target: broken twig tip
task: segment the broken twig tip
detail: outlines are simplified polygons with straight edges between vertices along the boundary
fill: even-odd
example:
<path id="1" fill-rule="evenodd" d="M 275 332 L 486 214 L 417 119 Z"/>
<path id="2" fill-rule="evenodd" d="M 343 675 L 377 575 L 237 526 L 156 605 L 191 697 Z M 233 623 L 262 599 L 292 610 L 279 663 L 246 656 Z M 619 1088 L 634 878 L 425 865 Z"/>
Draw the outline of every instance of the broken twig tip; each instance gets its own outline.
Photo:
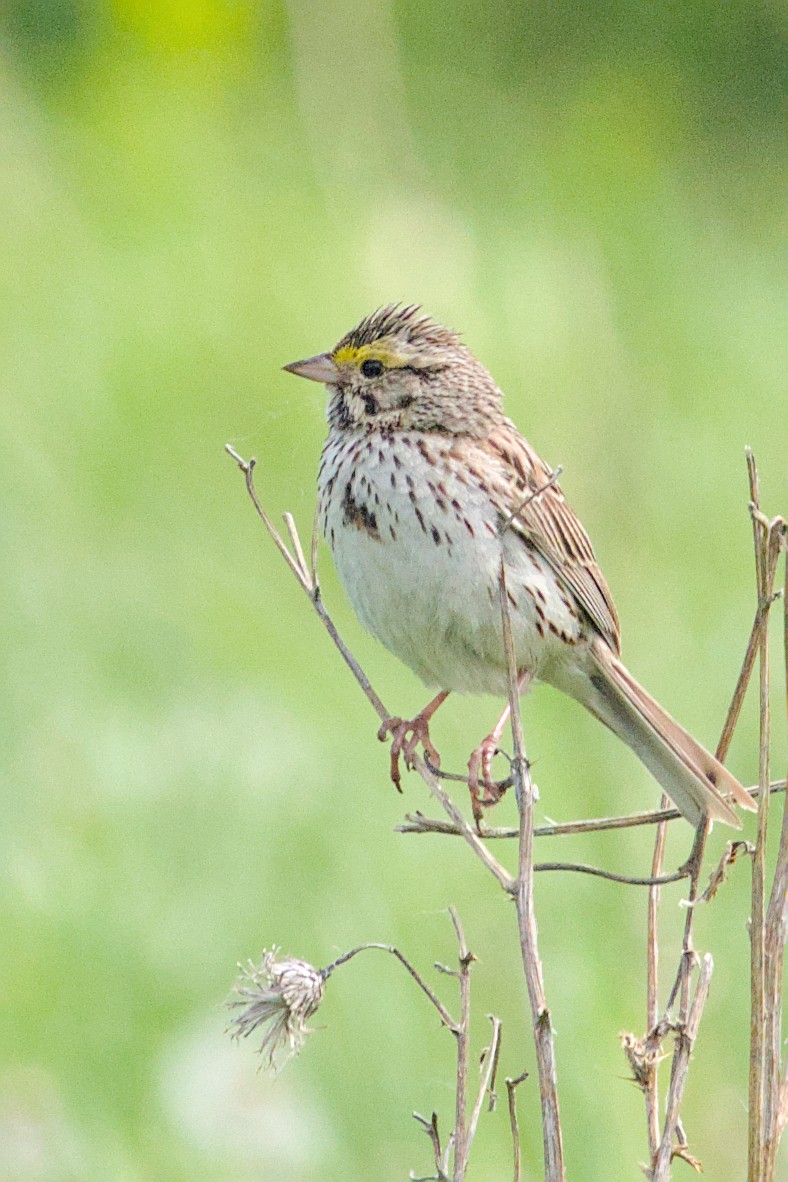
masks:
<path id="1" fill-rule="evenodd" d="M 256 460 L 253 458 L 248 461 L 244 460 L 234 448 L 229 444 L 225 444 L 225 452 L 231 457 L 242 471 L 247 474 L 255 467 Z"/>

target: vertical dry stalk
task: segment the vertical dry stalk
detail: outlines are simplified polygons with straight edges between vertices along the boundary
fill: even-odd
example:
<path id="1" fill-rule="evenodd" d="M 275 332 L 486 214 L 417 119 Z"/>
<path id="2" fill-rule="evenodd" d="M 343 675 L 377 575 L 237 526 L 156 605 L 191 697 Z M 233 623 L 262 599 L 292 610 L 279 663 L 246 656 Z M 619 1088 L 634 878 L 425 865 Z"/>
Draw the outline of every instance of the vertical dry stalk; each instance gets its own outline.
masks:
<path id="1" fill-rule="evenodd" d="M 659 948 L 658 916 L 660 893 L 660 886 L 653 886 L 649 888 L 647 910 L 647 1018 L 644 1044 L 642 1089 L 645 1097 L 649 1151 L 649 1161 L 653 1163 L 656 1158 L 660 1138 L 659 1125 L 659 1100 L 658 1077 L 661 1038 L 658 1028 L 658 1004 Z M 656 879 L 662 872 L 667 833 L 667 822 L 661 822 L 657 827 L 651 867 L 651 876 Z M 666 808 L 670 800 L 663 794 L 660 808 Z"/>
<path id="2" fill-rule="evenodd" d="M 473 1134 L 467 1128 L 467 1092 L 470 1032 L 470 966 L 472 959 L 457 913 L 452 906 L 450 913 L 458 940 L 460 971 L 459 977 L 461 1014 L 457 1038 L 457 1076 L 454 1142 L 454 1182 L 464 1182 Z"/>
<path id="3" fill-rule="evenodd" d="M 625 1047 L 637 1046 L 636 1076 L 645 1096 L 652 1182 L 669 1176 L 670 1155 L 657 1158 L 655 1132 L 659 1104 L 657 1074 L 660 1042 L 667 1029 L 666 1015 L 678 997 L 677 1029 L 685 1030 L 690 1017 L 690 977 L 696 960 L 692 935 L 708 826 L 700 825 L 688 864 L 690 881 L 680 963 L 661 1023 L 657 1017 L 658 932 L 657 928 L 658 888 L 650 889 L 647 925 L 647 1032 L 643 1044 L 625 1043 Z M 765 902 L 765 827 L 768 804 L 768 666 L 761 665 L 761 725 L 759 795 L 759 838 L 762 842 L 760 866 L 755 867 L 753 891 L 753 914 L 762 914 L 762 936 L 756 935 L 751 949 L 754 962 L 752 1028 L 765 1031 L 764 1040 L 774 1047 L 779 1044 L 780 981 L 786 922 L 777 900 L 785 905 L 785 882 L 780 888 L 780 859 L 771 898 L 772 934 L 770 947 L 779 948 L 778 956 L 766 953 L 768 920 L 763 913 Z M 720 762 L 725 762 L 757 656 L 765 651 L 769 608 L 773 600 L 771 593 L 785 523 L 778 517 L 771 523 L 760 514 L 757 472 L 751 452 L 747 452 L 755 544 L 758 603 L 742 666 L 715 753 Z M 764 1080 L 765 1062 L 760 1039 L 752 1044 L 750 1087 L 759 1089 L 755 1098 L 759 1122 L 766 1117 L 766 1109 L 777 1114 L 776 1126 L 788 1086 L 781 1091 L 779 1079 L 779 1056 L 765 1076 L 771 1083 L 770 1091 Z M 757 1133 L 751 1110 L 749 1130 L 750 1152 L 766 1160 L 765 1140 Z M 652 877 L 661 869 L 664 838 L 661 824 L 656 835 L 652 867 Z M 683 1047 L 679 1038 L 674 1051 L 670 1083 L 671 1095 L 683 1062 Z M 682 1143 L 681 1126 L 677 1109 L 672 1134 Z M 766 1004 L 767 963 L 771 968 L 770 1004 Z M 661 1146 L 665 1144 L 670 1109 L 668 1105 Z M 788 847 L 785 851 L 785 876 L 788 884 Z M 750 1176 L 764 1182 L 769 1174 Z M 784 838 L 788 833 L 788 819 L 784 820 Z M 778 930 L 782 932 L 782 943 L 777 940 Z"/>
<path id="4" fill-rule="evenodd" d="M 541 962 L 538 947 L 538 932 L 534 906 L 533 842 L 535 795 L 526 754 L 520 707 L 518 677 L 509 610 L 504 563 L 502 555 L 499 580 L 504 642 L 507 659 L 510 720 L 514 749 L 512 768 L 519 817 L 518 862 L 515 896 L 521 953 L 533 1023 L 542 1115 L 545 1182 L 564 1182 L 565 1176 L 552 1022 L 545 995 Z"/>
<path id="5" fill-rule="evenodd" d="M 667 1100 L 663 1134 L 657 1154 L 653 1172 L 654 1182 L 660 1182 L 669 1177 L 671 1161 L 674 1155 L 674 1132 L 678 1128 L 680 1108 L 689 1068 L 689 1063 L 703 1009 L 707 998 L 713 967 L 712 957 L 707 953 L 704 959 L 692 1002 L 689 1008 L 686 1021 L 677 1031 L 676 1049 L 670 1086 Z"/>
<path id="6" fill-rule="evenodd" d="M 775 1162 L 782 1108 L 780 1076 L 781 1063 L 780 1012 L 782 997 L 782 954 L 785 942 L 786 880 L 788 873 L 788 823 L 784 823 L 775 877 L 767 910 L 766 861 L 770 795 L 768 791 L 770 763 L 770 674 L 767 627 L 765 618 L 759 639 L 759 793 L 756 843 L 753 865 L 750 930 L 751 952 L 751 998 L 748 1143 L 748 1175 L 750 1182 L 770 1182 Z M 780 549 L 785 535 L 785 523 L 779 518 L 770 521 L 761 514 L 759 480 L 753 453 L 747 450 L 756 572 L 758 607 L 765 617 L 772 600 L 772 591 Z"/>
<path id="7" fill-rule="evenodd" d="M 748 1160 L 749 1182 L 762 1182 L 764 1103 L 764 1044 L 766 1019 L 764 969 L 766 866 L 766 840 L 768 829 L 768 794 L 759 796 L 756 849 L 753 861 L 750 930 L 751 954 L 751 1000 L 750 1033 Z M 766 631 L 762 629 L 759 640 L 760 702 L 759 767 L 759 786 L 768 778 L 769 744 L 769 682 L 768 637 Z M 753 513 L 753 527 L 758 605 L 762 605 L 767 597 L 763 528 Z M 760 510 L 759 483 L 753 454 L 747 454 L 751 504 L 756 512 Z"/>
<path id="8" fill-rule="evenodd" d="M 679 1005 L 675 1028 L 678 1033 L 674 1048 L 662 1139 L 654 1166 L 651 1182 L 664 1182 L 669 1177 L 673 1150 L 666 1155 L 665 1146 L 672 1146 L 680 1128 L 679 1106 L 689 1065 L 689 1051 L 684 1055 L 684 1037 L 694 1013 L 695 1030 L 693 1034 L 693 1043 L 708 990 L 708 980 L 705 989 L 701 991 L 701 980 L 696 988 L 695 1001 L 691 1002 L 691 975 L 697 961 L 693 940 L 693 927 L 704 853 L 711 826 L 707 819 L 700 819 L 689 860 L 690 878 L 682 948 L 677 974 L 665 1010 L 670 1011 L 678 993 Z M 710 979 L 712 968 L 711 958 L 707 956 L 708 974 Z M 676 1095 L 679 1099 L 675 1105 L 671 1102 Z"/>
<path id="9" fill-rule="evenodd" d="M 492 1028 L 491 1042 L 483 1054 L 484 1069 L 468 1125 L 467 1135 L 469 1146 L 473 1142 L 485 1097 L 489 1094 L 489 1111 L 493 1111 L 496 1103 L 496 1096 L 494 1090 L 495 1078 L 499 1063 L 501 1043 L 501 1021 L 493 1015 L 488 1015 Z"/>
<path id="10" fill-rule="evenodd" d="M 522 1169 L 520 1135 L 516 1104 L 516 1088 L 528 1077 L 526 1072 L 514 1079 L 506 1078 L 505 1082 L 507 1091 L 508 1108 L 513 1147 L 513 1182 L 522 1182 Z"/>
<path id="11" fill-rule="evenodd" d="M 765 960 L 764 982 L 768 1024 L 766 1044 L 766 1070 L 764 1104 L 764 1128 L 763 1159 L 765 1177 L 772 1177 L 776 1169 L 776 1161 L 780 1140 L 788 1118 L 788 1068 L 784 1070 L 781 1064 L 782 1039 L 781 1022 L 784 953 L 788 926 L 788 798 L 784 801 L 780 840 L 771 895 L 766 915 L 764 948 Z M 785 572 L 784 595 L 784 643 L 786 708 L 788 713 L 788 534 L 783 526 L 783 543 Z"/>

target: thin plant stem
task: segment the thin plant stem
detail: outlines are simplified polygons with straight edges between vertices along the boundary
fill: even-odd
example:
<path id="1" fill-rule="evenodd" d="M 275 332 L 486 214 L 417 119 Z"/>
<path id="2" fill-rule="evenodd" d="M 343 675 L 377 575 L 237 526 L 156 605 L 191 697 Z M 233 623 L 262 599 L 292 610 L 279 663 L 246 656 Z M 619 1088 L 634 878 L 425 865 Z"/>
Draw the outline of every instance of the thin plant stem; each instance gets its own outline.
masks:
<path id="1" fill-rule="evenodd" d="M 743 661 L 716 751 L 716 756 L 721 762 L 725 761 L 740 714 L 744 698 L 754 667 L 755 657 L 766 643 L 769 608 L 775 597 L 771 596 L 771 581 L 765 591 L 764 574 L 758 547 L 756 542 L 756 568 L 758 584 L 758 596 L 755 616 Z M 703 858 L 709 830 L 708 823 L 701 823 L 698 829 L 693 851 L 687 864 L 690 874 L 690 881 L 680 963 L 666 1009 L 670 1010 L 677 996 L 679 1003 L 678 1022 L 680 1027 L 687 1024 L 690 1001 L 690 978 L 695 958 L 693 946 L 693 928 L 697 903 L 702 896 L 699 887 Z M 759 801 L 759 832 L 771 792 L 767 762 L 765 779 L 762 766 L 759 771 L 758 797 Z M 747 459 L 750 486 L 751 502 L 758 511 L 757 473 L 752 455 L 748 450 Z M 681 1046 L 676 1044 L 671 1072 L 671 1083 L 680 1064 Z M 756 962 L 760 963 L 760 955 L 757 947 L 759 939 L 756 935 L 753 954 Z M 754 1077 L 756 1070 L 751 1061 L 750 1090 L 756 1086 Z M 751 1115 L 749 1136 L 751 1142 L 753 1136 Z M 758 527 L 754 519 L 754 531 Z"/>
<path id="2" fill-rule="evenodd" d="M 704 957 L 700 974 L 688 1012 L 686 1022 L 681 1025 L 677 1033 L 677 1046 L 666 1104 L 666 1110 L 662 1138 L 659 1145 L 651 1178 L 653 1182 L 665 1182 L 669 1178 L 674 1149 L 673 1145 L 675 1131 L 679 1123 L 679 1111 L 688 1074 L 689 1064 L 704 1006 L 707 998 L 713 967 L 712 957 L 708 954 Z"/>
<path id="3" fill-rule="evenodd" d="M 766 864 L 769 821 L 769 794 L 764 791 L 758 807 L 757 834 L 753 859 L 750 929 L 751 957 L 751 993 L 748 1128 L 748 1177 L 751 1182 L 768 1182 L 772 1176 L 779 1139 L 782 1103 L 780 1082 L 781 1042 L 782 961 L 785 940 L 786 892 L 788 885 L 788 828 L 785 811 L 771 896 L 767 904 Z M 770 712 L 770 669 L 766 614 L 774 599 L 772 592 L 779 554 L 785 540 L 785 522 L 780 518 L 770 520 L 761 513 L 759 478 L 753 453 L 748 448 L 747 457 L 756 570 L 757 602 L 765 617 L 759 637 L 759 782 L 764 787 L 769 781 L 771 717 Z"/>
<path id="4" fill-rule="evenodd" d="M 504 890 L 511 895 L 514 887 L 514 880 L 505 868 L 494 858 L 486 847 L 481 836 L 468 822 L 459 808 L 443 789 L 439 781 L 424 759 L 417 755 L 413 758 L 412 767 L 420 776 L 430 791 L 449 817 L 457 833 L 465 839 L 481 862 L 493 875 Z"/>
<path id="5" fill-rule="evenodd" d="M 519 817 L 518 866 L 515 897 L 521 953 L 533 1025 L 542 1115 L 545 1182 L 564 1182 L 565 1176 L 552 1022 L 546 999 L 538 943 L 538 932 L 534 904 L 533 839 L 535 795 L 526 755 L 518 687 L 518 674 L 510 619 L 504 559 L 501 554 L 499 586 L 505 652 L 507 660 L 510 721 L 514 750 L 512 766 Z"/>
<path id="6" fill-rule="evenodd" d="M 456 1094 L 454 1140 L 454 1182 L 464 1182 L 471 1145 L 475 1131 L 467 1125 L 467 1098 L 469 1059 L 471 994 L 470 967 L 473 958 L 469 951 L 463 929 L 456 911 L 452 906 L 449 912 L 454 925 L 459 947 L 460 1021 L 456 1032 L 457 1050 Z"/>
<path id="7" fill-rule="evenodd" d="M 370 950 L 380 950 L 395 957 L 405 968 L 421 990 L 427 997 L 438 1013 L 443 1024 L 456 1036 L 459 1029 L 458 1025 L 436 995 L 409 960 L 395 946 L 377 942 L 367 942 L 352 949 L 338 957 L 321 971 L 323 978 L 327 979 L 335 970 L 348 962 L 362 952 Z"/>
<path id="8" fill-rule="evenodd" d="M 658 1019 L 659 939 L 658 917 L 660 892 L 659 885 L 654 883 L 649 890 L 647 909 L 647 973 L 646 1072 L 643 1088 L 646 1106 L 649 1159 L 651 1163 L 655 1162 L 659 1144 L 659 1092 L 658 1088 L 659 1040 L 656 1034 Z M 667 835 L 667 823 L 663 821 L 657 825 L 651 868 L 652 880 L 661 876 Z M 662 809 L 666 807 L 668 798 L 662 794 Z M 652 1045 L 657 1037 L 657 1046 Z"/>
<path id="9" fill-rule="evenodd" d="M 609 831 L 645 826 L 682 819 L 682 814 L 674 807 L 619 816 L 580 820 L 536 826 L 534 830 L 534 838 L 570 836 L 587 833 Z M 450 836 L 462 836 L 461 831 L 450 822 L 429 818 L 417 812 L 406 814 L 404 822 L 395 827 L 396 832 L 421 834 L 434 833 Z M 519 828 L 506 826 L 494 827 L 485 826 L 480 835 L 485 840 L 517 839 Z M 769 790 L 771 794 L 786 792 L 786 783 L 785 779 L 772 781 Z M 758 798 L 759 786 L 755 785 L 746 789 L 753 798 Z M 467 783 L 467 778 L 456 777 Z"/>
<path id="10" fill-rule="evenodd" d="M 764 1104 L 764 1039 L 766 1022 L 764 965 L 765 945 L 766 842 L 768 834 L 768 795 L 758 801 L 756 852 L 753 859 L 750 930 L 751 960 L 751 991 L 748 1129 L 748 1174 L 750 1182 L 766 1182 L 762 1172 L 762 1160 Z M 767 631 L 762 627 L 758 637 L 759 661 L 759 783 L 768 782 L 769 750 L 769 660 Z M 755 557 L 757 603 L 760 608 L 768 593 L 763 528 L 758 516 L 760 509 L 760 495 L 758 473 L 753 453 L 748 448 L 747 457 Z"/>
<path id="11" fill-rule="evenodd" d="M 589 875 L 624 885 L 644 886 L 652 888 L 661 886 L 680 881 L 688 877 L 688 870 L 683 867 L 672 873 L 639 877 L 624 875 L 602 869 L 588 864 L 563 862 L 540 862 L 533 865 L 533 872 L 554 871 L 565 871 Z"/>
<path id="12" fill-rule="evenodd" d="M 788 803 L 784 802 L 780 839 L 771 894 L 766 916 L 766 987 L 769 1004 L 770 1027 L 767 1045 L 770 1062 L 766 1081 L 765 1130 L 763 1155 L 766 1175 L 775 1173 L 777 1154 L 782 1134 L 788 1119 L 788 1070 L 782 1066 L 782 1031 L 781 1026 L 784 952 L 788 927 Z M 788 530 L 782 522 L 782 542 L 785 572 L 783 624 L 786 710 L 788 715 Z"/>
<path id="13" fill-rule="evenodd" d="M 507 1090 L 508 1109 L 513 1150 L 513 1182 L 522 1182 L 522 1169 L 520 1135 L 516 1103 L 516 1089 L 527 1077 L 527 1071 L 515 1078 L 506 1078 L 505 1083 Z"/>
<path id="14" fill-rule="evenodd" d="M 499 1060 L 501 1040 L 501 1022 L 496 1016 L 488 1015 L 492 1027 L 491 1042 L 485 1053 L 484 1068 L 468 1127 L 468 1138 L 471 1142 L 475 1135 L 484 1101 L 485 1095 L 493 1093 L 495 1078 Z"/>

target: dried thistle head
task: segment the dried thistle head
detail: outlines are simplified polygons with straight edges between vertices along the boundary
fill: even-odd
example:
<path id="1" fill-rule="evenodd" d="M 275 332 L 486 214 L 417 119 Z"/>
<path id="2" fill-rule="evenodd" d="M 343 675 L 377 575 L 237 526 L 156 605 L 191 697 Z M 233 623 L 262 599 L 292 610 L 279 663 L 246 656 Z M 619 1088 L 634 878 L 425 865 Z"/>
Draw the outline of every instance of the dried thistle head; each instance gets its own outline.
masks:
<path id="1" fill-rule="evenodd" d="M 641 1090 L 646 1091 L 653 1077 L 654 1071 L 661 1057 L 659 1042 L 655 1043 L 645 1039 L 640 1039 L 631 1033 L 621 1033 L 620 1037 L 622 1048 L 632 1072 L 632 1080 Z"/>
<path id="2" fill-rule="evenodd" d="M 315 1013 L 323 998 L 325 978 L 321 971 L 303 960 L 287 957 L 279 958 L 279 948 L 264 951 L 260 964 L 248 961 L 246 966 L 239 964 L 241 975 L 232 991 L 238 996 L 227 1003 L 238 1011 L 230 1022 L 229 1031 L 234 1038 L 247 1037 L 261 1026 L 265 1029 L 259 1049 L 271 1070 L 276 1070 L 301 1049 L 309 1030 L 305 1022 Z"/>

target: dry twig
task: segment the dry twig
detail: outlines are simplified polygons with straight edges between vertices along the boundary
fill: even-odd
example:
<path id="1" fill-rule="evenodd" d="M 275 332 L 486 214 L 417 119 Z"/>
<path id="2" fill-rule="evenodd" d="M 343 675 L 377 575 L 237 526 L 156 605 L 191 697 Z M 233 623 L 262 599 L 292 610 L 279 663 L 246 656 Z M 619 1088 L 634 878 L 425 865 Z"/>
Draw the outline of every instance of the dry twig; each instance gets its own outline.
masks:
<path id="1" fill-rule="evenodd" d="M 662 1037 L 658 1023 L 658 977 L 659 961 L 658 916 L 660 893 L 658 885 L 654 884 L 649 891 L 647 913 L 647 1009 L 646 1036 L 643 1056 L 644 1074 L 641 1084 L 645 1099 L 650 1163 L 655 1161 L 659 1143 L 659 1105 L 658 1074 Z M 660 873 L 663 864 L 667 834 L 667 822 L 662 820 L 657 827 L 651 870 L 652 875 L 655 879 Z M 668 799 L 663 793 L 661 806 L 666 807 Z"/>
<path id="2" fill-rule="evenodd" d="M 412 963 L 395 946 L 376 942 L 367 942 L 344 953 L 321 971 L 322 980 L 327 980 L 335 970 L 366 950 L 380 950 L 395 957 L 403 966 L 436 1010 L 443 1024 L 455 1038 L 457 1047 L 455 1121 L 453 1130 L 445 1146 L 441 1143 L 437 1114 L 433 1112 L 429 1119 L 414 1111 L 413 1116 L 430 1138 L 433 1149 L 436 1172 L 431 1178 L 440 1182 L 463 1182 L 485 1095 L 489 1093 L 492 1099 L 500 1049 L 501 1025 L 499 1018 L 491 1016 L 493 1031 L 491 1044 L 485 1053 L 483 1077 L 469 1118 L 468 1111 L 468 1086 L 470 1055 L 471 992 L 470 969 L 476 958 L 468 947 L 463 928 L 456 909 L 450 906 L 449 912 L 458 942 L 458 971 L 438 964 L 434 967 L 458 981 L 460 994 L 460 1019 L 455 1020 Z M 453 1152 L 453 1167 L 449 1175 L 449 1162 Z"/>
<path id="3" fill-rule="evenodd" d="M 494 1088 L 500 1053 L 501 1041 L 501 1021 L 493 1015 L 488 1015 L 492 1028 L 491 1044 L 485 1050 L 482 1057 L 483 1071 L 476 1098 L 468 1126 L 468 1138 L 470 1144 L 475 1136 L 479 1118 L 482 1110 L 485 1096 L 489 1097 L 488 1111 L 494 1111 L 496 1100 Z"/>
<path id="4" fill-rule="evenodd" d="M 780 551 L 785 547 L 786 523 L 781 517 L 770 520 L 761 513 L 759 480 L 754 455 L 747 449 L 756 573 L 758 609 L 764 620 L 758 636 L 759 668 L 759 782 L 763 789 L 759 802 L 753 869 L 750 929 L 751 955 L 751 1005 L 748 1128 L 748 1169 L 750 1182 L 769 1182 L 773 1176 L 784 1113 L 781 1078 L 781 1028 L 782 968 L 787 910 L 788 866 L 788 819 L 784 810 L 782 831 L 771 895 L 767 901 L 766 864 L 770 795 L 764 790 L 769 781 L 770 743 L 770 673 L 766 614 L 774 600 L 773 587 Z"/>
<path id="5" fill-rule="evenodd" d="M 470 967 L 474 959 L 468 948 L 463 929 L 456 911 L 452 906 L 450 913 L 459 945 L 459 977 L 461 1016 L 456 1038 L 457 1044 L 457 1078 L 454 1139 L 454 1182 L 463 1182 L 466 1173 L 471 1144 L 475 1133 L 475 1125 L 472 1130 L 467 1124 L 467 1099 L 469 1060 L 471 996 Z"/>
<path id="6" fill-rule="evenodd" d="M 679 1120 L 679 1112 L 688 1073 L 690 1057 L 697 1035 L 700 1020 L 707 997 L 713 968 L 712 956 L 706 954 L 685 1022 L 680 1023 L 677 1031 L 676 1046 L 666 1107 L 662 1138 L 657 1153 L 652 1176 L 654 1182 L 661 1182 L 669 1177 L 670 1165 L 674 1155 L 674 1139 Z"/>
<path id="7" fill-rule="evenodd" d="M 565 836 L 638 827 L 682 819 L 682 815 L 676 808 L 662 808 L 621 816 L 594 818 L 535 826 L 534 838 Z M 421 834 L 434 833 L 452 836 L 462 836 L 461 830 L 449 822 L 424 816 L 420 811 L 405 814 L 405 821 L 395 827 L 397 832 Z M 518 828 L 506 826 L 494 827 L 485 826 L 480 835 L 486 840 L 516 839 L 518 835 Z M 771 781 L 769 790 L 771 794 L 786 792 L 786 783 L 785 779 Z M 754 799 L 759 796 L 759 785 L 746 789 Z M 456 777 L 466 783 L 467 777 Z M 440 779 L 447 778 L 444 773 L 440 773 Z"/>
<path id="8" fill-rule="evenodd" d="M 513 1148 L 513 1182 L 521 1182 L 522 1176 L 521 1150 L 519 1126 L 516 1105 L 516 1088 L 528 1078 L 528 1073 L 524 1072 L 514 1078 L 506 1078 L 505 1082 L 507 1090 L 508 1109 Z"/>
<path id="9" fill-rule="evenodd" d="M 650 891 L 647 930 L 647 1034 L 643 1044 L 649 1049 L 647 1077 L 642 1084 L 646 1101 L 648 1135 L 653 1182 L 668 1176 L 671 1158 L 663 1150 L 669 1130 L 666 1123 L 659 1151 L 656 1146 L 658 1100 L 657 1077 L 661 1039 L 658 1034 L 660 1028 L 670 1029 L 667 1016 L 677 997 L 679 1001 L 678 1026 L 683 1029 L 689 1020 L 691 971 L 696 958 L 693 947 L 693 925 L 696 906 L 713 898 L 726 875 L 727 870 L 741 853 L 757 853 L 747 842 L 730 842 L 704 893 L 698 891 L 708 830 L 708 824 L 700 824 L 686 870 L 690 880 L 681 956 L 662 1022 L 656 1020 L 658 944 L 657 910 L 658 891 Z M 772 579 L 765 593 L 759 579 L 759 595 L 755 616 L 740 672 L 716 751 L 717 758 L 723 763 L 728 752 L 758 651 L 765 643 L 769 607 L 776 597 L 771 594 Z M 768 808 L 768 798 L 773 791 L 784 789 L 784 782 L 768 783 L 768 764 L 765 772 L 762 766 L 758 788 L 749 792 L 761 800 L 759 815 Z M 651 871 L 661 867 L 664 848 L 664 823 L 659 823 Z M 676 1119 L 670 1137 L 675 1136 L 680 1145 L 672 1153 L 690 1161 L 676 1108 Z M 677 1042 L 671 1073 L 671 1094 L 673 1094 L 677 1071 L 682 1068 L 681 1044 Z M 747 459 L 753 502 L 757 501 L 757 475 L 752 457 L 748 451 Z"/>
<path id="10" fill-rule="evenodd" d="M 533 839 L 535 795 L 525 750 L 518 683 L 518 674 L 510 619 L 504 560 L 502 552 L 499 576 L 499 585 L 505 654 L 507 659 L 510 723 L 514 747 L 512 770 L 519 817 L 518 864 L 515 898 L 522 959 L 533 1023 L 542 1116 L 545 1182 L 563 1182 L 565 1177 L 557 1085 L 557 1074 L 552 1023 L 545 995 L 541 962 L 538 947 L 538 932 L 534 904 Z"/>
<path id="11" fill-rule="evenodd" d="M 780 1140 L 788 1119 L 788 1066 L 781 1066 L 782 1043 L 781 1022 L 784 954 L 788 924 L 788 804 L 784 803 L 780 839 L 771 894 L 765 918 L 765 997 L 767 1005 L 766 1057 L 763 1151 L 763 1168 L 765 1177 L 774 1176 Z M 788 531 L 783 521 L 783 542 L 785 573 L 784 604 L 784 646 L 786 707 L 788 711 Z"/>

